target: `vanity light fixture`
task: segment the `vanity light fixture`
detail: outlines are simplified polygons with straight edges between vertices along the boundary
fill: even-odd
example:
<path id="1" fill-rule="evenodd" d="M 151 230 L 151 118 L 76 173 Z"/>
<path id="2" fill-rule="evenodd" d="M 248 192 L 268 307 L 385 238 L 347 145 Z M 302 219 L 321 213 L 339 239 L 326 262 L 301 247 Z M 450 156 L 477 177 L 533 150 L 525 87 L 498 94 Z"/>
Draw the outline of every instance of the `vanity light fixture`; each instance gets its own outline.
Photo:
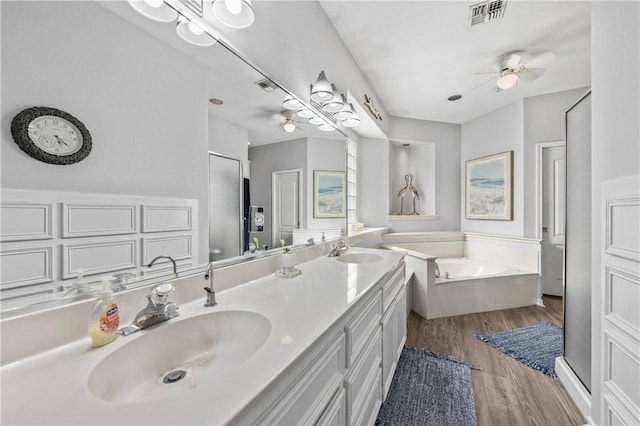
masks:
<path id="1" fill-rule="evenodd" d="M 517 74 L 510 70 L 505 70 L 497 80 L 496 84 L 498 88 L 502 90 L 506 90 L 511 88 L 515 86 L 519 78 Z"/>
<path id="2" fill-rule="evenodd" d="M 301 107 L 303 108 L 298 109 L 296 113 L 299 117 L 307 118 L 311 118 L 315 116 L 315 113 L 310 110 L 310 109 L 306 107 Z"/>
<path id="3" fill-rule="evenodd" d="M 327 112 L 333 113 L 339 111 L 343 108 L 344 104 L 341 94 L 337 90 L 335 83 L 330 86 L 332 87 L 333 97 L 322 105 L 322 109 Z"/>
<path id="4" fill-rule="evenodd" d="M 177 18 L 178 14 L 175 10 L 163 2 L 163 0 L 128 0 L 128 3 L 139 13 L 149 19 L 159 22 L 167 23 L 172 22 Z"/>
<path id="5" fill-rule="evenodd" d="M 353 113 L 353 115 L 349 118 L 342 121 L 341 124 L 345 127 L 357 127 L 360 123 L 361 121 L 357 115 L 357 114 Z M 354 107 L 350 104 L 351 109 L 353 112 Z"/>
<path id="6" fill-rule="evenodd" d="M 237 29 L 241 29 L 246 28 L 252 25 L 255 19 L 255 14 L 251 0 L 214 0 L 211 10 L 213 14 L 221 23 L 230 28 Z"/>
<path id="7" fill-rule="evenodd" d="M 327 123 L 323 123 L 317 128 L 322 131 L 332 131 L 336 129 L 331 125 Z"/>
<path id="8" fill-rule="evenodd" d="M 344 94 L 342 95 L 341 95 L 343 103 L 343 107 L 333 115 L 334 117 L 335 118 L 339 120 L 343 120 L 351 118 L 354 114 L 353 110 L 349 103 L 348 103 Z"/>
<path id="9" fill-rule="evenodd" d="M 309 123 L 315 125 L 321 125 L 326 123 L 326 121 L 325 120 L 321 118 L 316 116 L 309 119 Z"/>
<path id="10" fill-rule="evenodd" d="M 204 31 L 200 26 L 183 16 L 179 16 L 176 25 L 176 32 L 184 41 L 197 46 L 206 47 L 215 44 L 217 40 Z"/>
<path id="11" fill-rule="evenodd" d="M 289 94 L 284 100 L 283 103 L 283 107 L 287 109 L 296 110 L 300 109 L 303 106 L 301 102 Z"/>
<path id="12" fill-rule="evenodd" d="M 317 102 L 326 102 L 332 99 L 334 94 L 333 89 L 331 84 L 328 80 L 326 76 L 324 71 L 321 71 L 316 82 L 312 85 L 311 90 L 311 99 Z"/>

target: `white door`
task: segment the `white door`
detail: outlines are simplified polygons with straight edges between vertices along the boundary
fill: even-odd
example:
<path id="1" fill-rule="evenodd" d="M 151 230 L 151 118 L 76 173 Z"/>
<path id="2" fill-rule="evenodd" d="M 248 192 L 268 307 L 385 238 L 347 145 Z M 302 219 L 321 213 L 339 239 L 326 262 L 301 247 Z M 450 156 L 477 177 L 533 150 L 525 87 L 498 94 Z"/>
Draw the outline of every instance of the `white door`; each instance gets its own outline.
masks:
<path id="1" fill-rule="evenodd" d="M 282 238 L 287 246 L 292 244 L 292 239 L 293 229 L 298 229 L 300 225 L 301 210 L 302 196 L 301 198 L 302 182 L 302 170 L 299 169 L 295 170 L 289 170 L 272 172 L 273 233 L 273 245 L 279 245 Z"/>
<path id="2" fill-rule="evenodd" d="M 542 293 L 548 295 L 563 296 L 563 261 L 564 239 L 565 193 L 565 160 L 564 147 L 560 146 L 542 148 L 542 244 L 541 248 L 542 264 L 541 270 L 542 280 Z"/>

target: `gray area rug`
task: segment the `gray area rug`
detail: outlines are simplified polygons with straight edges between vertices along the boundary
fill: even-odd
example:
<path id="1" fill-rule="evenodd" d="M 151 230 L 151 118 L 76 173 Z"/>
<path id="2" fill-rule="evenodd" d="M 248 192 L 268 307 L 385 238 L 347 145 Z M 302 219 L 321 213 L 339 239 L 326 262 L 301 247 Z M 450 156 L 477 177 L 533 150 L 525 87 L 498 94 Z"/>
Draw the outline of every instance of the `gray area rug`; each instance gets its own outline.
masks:
<path id="1" fill-rule="evenodd" d="M 555 371 L 555 358 L 562 356 L 562 329 L 554 325 L 544 322 L 535 326 L 516 329 L 504 332 L 487 335 L 473 334 L 480 340 L 496 348 L 526 365 L 552 377 L 557 377 Z"/>
<path id="2" fill-rule="evenodd" d="M 458 426 L 477 425 L 470 369 L 476 367 L 463 360 L 445 355 L 405 346 L 398 363 L 387 398 L 383 404 L 375 422 L 376 426 L 408 426 L 412 425 L 437 426 Z"/>

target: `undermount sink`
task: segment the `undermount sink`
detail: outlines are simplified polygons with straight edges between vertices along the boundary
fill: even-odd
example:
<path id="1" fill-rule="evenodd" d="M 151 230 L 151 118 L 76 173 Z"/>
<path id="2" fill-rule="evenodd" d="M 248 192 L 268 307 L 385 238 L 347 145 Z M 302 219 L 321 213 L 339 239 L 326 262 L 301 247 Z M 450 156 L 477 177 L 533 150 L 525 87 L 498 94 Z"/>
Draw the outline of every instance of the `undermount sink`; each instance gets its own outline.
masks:
<path id="1" fill-rule="evenodd" d="M 129 403 L 164 399 L 212 381 L 230 368 L 241 364 L 261 348 L 271 333 L 271 323 L 265 316 L 248 311 L 219 311 L 165 323 L 144 331 L 145 335 L 140 336 L 110 354 L 95 367 L 89 376 L 88 387 L 92 394 L 104 401 Z"/>
<path id="2" fill-rule="evenodd" d="M 344 254 L 337 257 L 338 262 L 357 264 L 364 264 L 375 263 L 379 262 L 383 260 L 382 256 L 376 254 L 366 253 L 352 253 L 348 254 Z"/>

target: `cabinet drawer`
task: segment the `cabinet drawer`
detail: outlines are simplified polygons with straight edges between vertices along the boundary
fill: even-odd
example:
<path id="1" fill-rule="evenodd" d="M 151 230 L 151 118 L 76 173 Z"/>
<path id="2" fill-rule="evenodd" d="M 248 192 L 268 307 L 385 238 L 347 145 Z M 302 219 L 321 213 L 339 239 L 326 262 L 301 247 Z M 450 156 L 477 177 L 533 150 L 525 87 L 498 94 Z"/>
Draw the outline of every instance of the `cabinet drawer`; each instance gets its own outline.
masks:
<path id="1" fill-rule="evenodd" d="M 380 378 L 378 375 L 373 385 L 369 390 L 363 409 L 355 420 L 351 425 L 364 426 L 370 426 L 374 425 L 376 419 L 382 403 L 381 394 L 381 387 Z"/>
<path id="2" fill-rule="evenodd" d="M 294 381 L 294 386 L 284 392 L 272 409 L 259 419 L 258 424 L 280 424 L 285 425 L 308 424 L 315 424 L 323 414 L 338 389 L 342 387 L 344 376 L 344 335 L 340 333 L 340 337 L 328 346 L 321 357 L 309 365 L 304 374 L 298 379 Z"/>
<path id="3" fill-rule="evenodd" d="M 384 283 L 382 291 L 383 307 L 383 312 L 386 312 L 389 307 L 392 303 L 400 287 L 404 285 L 405 277 L 405 266 L 403 262 L 400 267 L 394 272 L 392 276 L 388 281 Z"/>
<path id="4" fill-rule="evenodd" d="M 345 326 L 346 340 L 346 367 L 350 368 L 363 351 L 378 327 L 382 316 L 382 305 L 379 289 L 352 320 Z"/>
<path id="5" fill-rule="evenodd" d="M 367 398 L 370 392 L 371 387 L 375 385 L 380 386 L 381 366 L 381 335 L 379 325 L 361 357 L 354 363 L 354 367 L 348 372 L 345 382 L 347 409 L 347 419 L 351 419 L 351 424 L 356 424 L 355 419 L 360 416 L 362 411 L 368 403 Z"/>
<path id="6" fill-rule="evenodd" d="M 342 426 L 346 425 L 346 409 L 345 392 L 344 388 L 340 388 L 338 392 L 334 396 L 332 400 L 320 419 L 316 424 L 316 426 Z"/>

